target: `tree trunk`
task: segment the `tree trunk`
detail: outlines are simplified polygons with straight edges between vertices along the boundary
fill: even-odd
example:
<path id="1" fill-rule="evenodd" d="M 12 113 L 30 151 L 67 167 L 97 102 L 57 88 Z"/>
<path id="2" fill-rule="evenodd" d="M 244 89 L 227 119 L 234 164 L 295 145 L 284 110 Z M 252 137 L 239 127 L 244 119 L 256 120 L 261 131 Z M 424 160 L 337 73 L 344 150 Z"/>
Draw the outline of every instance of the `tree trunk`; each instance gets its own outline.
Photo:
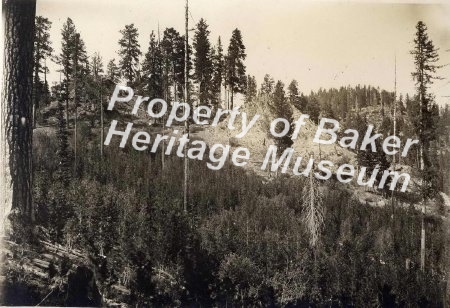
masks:
<path id="1" fill-rule="evenodd" d="M 231 95 L 230 110 L 234 109 L 233 108 L 234 100 L 234 92 L 232 87 L 231 89 Z"/>
<path id="2" fill-rule="evenodd" d="M 4 0 L 3 6 L 4 42 L 3 69 L 3 91 L 1 99 L 0 136 L 0 146 L 1 172 L 0 177 L 1 185 L 0 192 L 1 198 L 2 232 L 5 231 L 3 223 L 7 221 L 7 215 L 13 210 L 19 214 L 21 224 L 29 227 L 33 220 L 32 197 L 32 134 L 33 130 L 32 105 L 33 51 L 34 32 L 35 26 L 34 22 L 36 6 L 36 0 Z"/>
<path id="3" fill-rule="evenodd" d="M 39 65 L 35 63 L 35 68 L 33 86 L 33 128 L 36 128 L 37 122 L 36 118 L 37 112 L 37 110 L 39 106 L 40 94 L 39 83 Z"/>
<path id="4" fill-rule="evenodd" d="M 103 104 L 103 95 L 102 97 L 103 86 L 102 77 L 100 77 L 100 118 L 101 132 L 100 136 L 101 136 L 100 144 L 100 148 L 101 160 L 103 160 L 104 142 L 104 123 Z"/>
<path id="5" fill-rule="evenodd" d="M 190 105 L 189 101 L 189 97 L 188 64 L 188 46 L 189 48 L 188 41 L 188 0 L 186 0 L 185 15 L 185 40 L 184 77 L 184 93 L 185 103 Z M 184 153 L 184 174 L 183 197 L 183 207 L 184 213 L 187 213 L 188 199 L 188 192 L 189 170 L 189 161 L 187 155 L 187 144 L 185 144 Z M 184 132 L 189 139 L 189 124 L 190 116 L 185 120 L 184 127 L 185 128 Z"/>

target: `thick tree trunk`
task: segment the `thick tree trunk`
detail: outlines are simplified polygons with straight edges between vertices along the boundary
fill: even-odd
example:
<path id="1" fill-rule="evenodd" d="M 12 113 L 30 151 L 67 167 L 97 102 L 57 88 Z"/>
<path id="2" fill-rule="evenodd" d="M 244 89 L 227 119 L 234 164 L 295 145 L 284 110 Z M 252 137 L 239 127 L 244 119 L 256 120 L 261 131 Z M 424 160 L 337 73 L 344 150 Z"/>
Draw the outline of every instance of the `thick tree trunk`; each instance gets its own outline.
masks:
<path id="1" fill-rule="evenodd" d="M 5 217 L 13 210 L 20 214 L 21 224 L 26 225 L 33 221 L 32 197 L 32 129 L 33 124 L 32 113 L 33 42 L 34 38 L 36 0 L 3 0 L 3 9 L 4 39 L 3 72 L 3 85 L 1 101 L 0 134 L 1 173 L 0 177 L 1 183 L 1 206 L 2 222 L 6 221 Z"/>

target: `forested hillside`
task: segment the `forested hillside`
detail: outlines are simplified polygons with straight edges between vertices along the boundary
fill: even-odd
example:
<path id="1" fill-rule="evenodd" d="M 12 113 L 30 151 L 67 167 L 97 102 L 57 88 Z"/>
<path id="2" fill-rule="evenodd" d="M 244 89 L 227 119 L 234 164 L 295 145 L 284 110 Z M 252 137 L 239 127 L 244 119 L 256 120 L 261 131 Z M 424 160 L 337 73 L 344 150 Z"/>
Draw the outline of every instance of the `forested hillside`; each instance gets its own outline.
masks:
<path id="1" fill-rule="evenodd" d="M 259 82 L 246 68 L 245 34 L 235 28 L 228 43 L 210 36 L 207 20 L 202 19 L 197 23 L 187 51 L 190 60 L 185 64 L 185 37 L 173 27 L 151 33 L 147 47 L 138 44 L 139 30 L 133 24 L 125 25 L 117 45 L 118 59 L 103 59 L 99 53 L 91 53 L 70 17 L 61 30 L 61 41 L 51 41 L 48 32 L 53 23 L 42 15 L 35 18 L 33 81 L 33 202 L 34 214 L 32 228 L 25 228 L 20 210 L 13 210 L 10 216 L 12 230 L 2 254 L 6 264 L 3 303 L 8 305 L 131 306 L 177 306 L 398 307 L 443 307 L 449 274 L 449 205 L 445 194 L 450 194 L 450 106 L 440 107 L 424 89 L 425 78 L 410 75 L 397 77 L 417 80 L 418 93 L 405 94 L 380 89 L 377 85 L 343 85 L 339 88 L 321 89 L 304 93 L 301 80 L 276 81 L 268 74 Z M 130 104 L 107 110 L 108 101 L 118 83 L 132 87 L 137 95 L 164 99 L 168 102 L 184 101 L 186 76 L 188 80 L 188 103 L 225 109 L 240 108 L 250 114 L 262 114 L 262 122 L 242 139 L 233 137 L 222 122 L 216 127 L 196 125 L 191 120 L 189 130 L 192 139 L 229 144 L 233 149 L 243 144 L 252 151 L 252 160 L 244 169 L 228 163 L 220 170 L 210 170 L 203 161 L 189 160 L 187 185 L 184 181 L 185 159 L 158 151 L 136 151 L 129 144 L 120 149 L 118 137 L 105 147 L 104 139 L 112 120 L 134 122 L 133 130 L 144 130 L 152 136 L 184 128 L 184 122 L 169 128 L 161 121 L 139 113 L 135 116 L 126 111 Z M 337 164 L 352 162 L 370 169 L 407 171 L 411 174 L 411 184 L 406 192 L 340 183 L 334 176 L 325 182 L 311 177 L 259 170 L 257 165 L 270 143 L 283 149 L 291 147 L 303 155 L 325 158 Z M 407 138 L 419 138 L 422 145 L 412 148 L 406 157 L 354 150 L 336 145 L 319 146 L 311 140 L 321 118 L 337 119 L 341 124 L 340 137 L 349 128 L 364 134 L 369 124 L 384 136 L 397 135 L 403 144 Z M 268 123 L 275 118 L 297 119 L 302 113 L 310 116 L 305 129 L 297 140 L 272 137 L 268 132 Z M 425 41 L 433 58 L 434 46 L 419 21 L 416 32 L 404 40 L 416 39 L 412 50 Z M 58 63 L 60 81 L 50 85 L 47 80 L 49 61 Z"/>

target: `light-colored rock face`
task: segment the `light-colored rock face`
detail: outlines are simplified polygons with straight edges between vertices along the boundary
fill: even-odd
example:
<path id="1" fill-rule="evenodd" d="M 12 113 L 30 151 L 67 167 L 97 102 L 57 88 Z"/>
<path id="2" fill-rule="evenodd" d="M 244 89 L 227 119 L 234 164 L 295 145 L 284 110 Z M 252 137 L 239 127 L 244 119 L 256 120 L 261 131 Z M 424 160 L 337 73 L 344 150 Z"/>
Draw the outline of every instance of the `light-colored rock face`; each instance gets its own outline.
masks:
<path id="1" fill-rule="evenodd" d="M 258 113 L 261 116 L 256 123 L 243 138 L 236 138 L 236 136 L 241 130 L 242 125 L 240 116 L 237 118 L 234 125 L 235 129 L 231 131 L 227 126 L 229 122 L 225 120 L 215 127 L 210 127 L 206 126 L 204 130 L 200 130 L 195 135 L 211 144 L 216 143 L 229 144 L 234 147 L 241 146 L 248 148 L 251 154 L 250 162 L 247 168 L 252 168 L 258 172 L 265 155 L 269 146 L 275 143 L 270 135 L 269 130 L 270 123 L 274 118 L 269 109 L 269 101 L 263 98 L 260 101 L 242 106 L 239 111 L 247 113 L 247 118 L 251 118 Z M 296 154 L 305 158 L 305 166 L 311 153 L 316 160 L 329 160 L 337 164 L 345 163 L 356 164 L 356 158 L 355 154 L 347 149 L 342 148 L 339 144 L 323 145 L 313 142 L 315 132 L 317 131 L 317 125 L 310 120 L 306 120 L 307 124 L 301 127 L 299 135 L 294 141 L 292 146 Z M 293 116 L 294 122 L 303 114 L 293 106 Z"/>

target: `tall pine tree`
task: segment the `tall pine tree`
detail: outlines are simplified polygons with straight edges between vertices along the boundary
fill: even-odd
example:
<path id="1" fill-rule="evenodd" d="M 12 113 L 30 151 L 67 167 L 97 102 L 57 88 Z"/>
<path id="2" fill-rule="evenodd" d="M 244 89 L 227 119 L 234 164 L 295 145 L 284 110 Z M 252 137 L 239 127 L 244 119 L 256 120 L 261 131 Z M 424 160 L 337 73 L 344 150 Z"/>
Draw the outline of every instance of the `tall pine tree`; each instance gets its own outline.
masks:
<path id="1" fill-rule="evenodd" d="M 412 75 L 416 83 L 416 90 L 420 106 L 420 117 L 418 131 L 418 135 L 420 143 L 420 166 L 422 178 L 422 198 L 423 196 L 421 239 L 421 270 L 425 271 L 425 243 L 426 239 L 425 232 L 425 223 L 426 201 L 436 193 L 438 175 L 437 177 L 436 158 L 436 152 L 431 146 L 432 141 L 436 140 L 436 115 L 438 115 L 436 103 L 434 101 L 434 97 L 429 91 L 429 86 L 433 83 L 433 79 L 436 79 L 435 72 L 440 67 L 435 63 L 439 61 L 439 57 L 432 41 L 428 36 L 426 25 L 420 20 L 416 26 L 416 32 L 414 42 L 414 48 L 411 52 L 414 58 L 415 70 Z"/>
<path id="2" fill-rule="evenodd" d="M 91 62 L 90 64 L 91 68 L 91 72 L 95 80 L 96 79 L 97 80 L 101 74 L 102 75 L 104 72 L 103 64 L 103 60 L 102 58 L 98 52 L 95 52 L 93 56 L 91 58 Z"/>
<path id="3" fill-rule="evenodd" d="M 138 70 L 139 58 L 141 54 L 140 47 L 138 40 L 138 31 L 134 24 L 126 25 L 124 29 L 120 31 L 122 37 L 119 42 L 120 49 L 118 53 L 120 56 L 119 66 L 122 72 L 123 77 L 124 77 L 129 85 L 133 84 L 133 83 L 138 77 Z"/>
<path id="4" fill-rule="evenodd" d="M 273 79 L 269 74 L 265 74 L 263 81 L 263 82 L 261 85 L 261 95 L 268 95 L 268 96 L 272 95 L 274 88 L 275 83 Z"/>
<path id="5" fill-rule="evenodd" d="M 437 51 L 432 41 L 428 36 L 426 25 L 420 20 L 416 26 L 416 33 L 414 41 L 414 48 L 411 52 L 414 58 L 415 70 L 412 75 L 416 83 L 416 91 L 420 106 L 420 117 L 417 128 L 421 149 L 421 166 L 423 178 L 423 193 L 425 198 L 429 198 L 436 190 L 435 181 L 437 173 L 434 163 L 436 162 L 435 155 L 431 150 L 431 144 L 436 138 L 436 114 L 437 106 L 434 100 L 434 95 L 428 91 L 434 79 L 439 79 L 435 75 L 436 70 L 441 66 L 435 64 L 440 60 Z"/>
<path id="6" fill-rule="evenodd" d="M 288 89 L 289 101 L 291 105 L 297 107 L 300 111 L 301 106 L 300 105 L 300 98 L 299 94 L 298 83 L 296 80 L 292 80 L 288 87 Z"/>
<path id="7" fill-rule="evenodd" d="M 184 58 L 185 54 L 185 47 L 184 36 L 181 36 L 174 28 L 166 28 L 163 34 L 163 38 L 161 42 L 161 49 L 163 53 L 164 62 L 163 66 L 164 82 L 167 98 L 169 100 L 169 87 L 173 85 L 173 99 L 176 100 L 183 99 L 184 80 L 185 60 Z M 191 65 L 190 59 L 188 62 L 188 71 L 190 71 Z M 188 54 L 191 54 L 189 46 Z"/>
<path id="8" fill-rule="evenodd" d="M 225 73 L 225 66 L 223 52 L 223 48 L 220 36 L 219 36 L 217 44 L 216 49 L 212 55 L 213 64 L 212 97 L 212 101 L 213 105 L 217 107 L 221 100 L 221 91 Z"/>
<path id="9" fill-rule="evenodd" d="M 118 66 L 116 64 L 115 59 L 111 59 L 108 63 L 107 65 L 107 69 L 106 76 L 111 82 L 116 83 L 117 83 L 120 77 L 120 74 Z"/>
<path id="10" fill-rule="evenodd" d="M 163 59 L 160 47 L 156 39 L 153 30 L 150 36 L 149 48 L 147 52 L 142 66 L 143 76 L 144 90 L 149 94 L 151 98 L 163 98 Z"/>
<path id="11" fill-rule="evenodd" d="M 208 104 L 211 98 L 212 89 L 213 67 L 213 62 L 211 56 L 211 45 L 209 39 L 209 33 L 208 26 L 204 19 L 200 19 L 196 27 L 196 30 L 194 35 L 193 46 L 195 59 L 194 62 L 194 79 L 197 84 L 198 82 L 199 90 L 199 94 L 198 98 L 201 105 L 205 105 Z"/>
<path id="12" fill-rule="evenodd" d="M 231 39 L 228 47 L 228 51 L 226 59 L 226 82 L 227 86 L 230 91 L 231 95 L 231 103 L 229 107 L 231 109 L 233 109 L 234 101 L 234 93 L 243 93 L 245 89 L 246 79 L 246 68 L 243 61 L 246 59 L 245 47 L 243 43 L 242 35 L 239 29 L 233 30 Z"/>
<path id="13" fill-rule="evenodd" d="M 293 123 L 293 112 L 291 106 L 288 102 L 285 93 L 284 88 L 284 84 L 280 81 L 278 81 L 275 86 L 273 97 L 273 102 L 272 107 L 275 118 L 281 118 L 286 119 L 289 123 L 289 128 L 287 133 L 282 137 L 275 137 L 275 141 L 278 148 L 278 153 L 283 153 L 284 150 L 292 145 L 293 143 L 292 139 L 293 127 L 291 123 Z M 275 128 L 276 133 L 281 133 L 285 129 L 284 125 L 280 122 L 278 122 Z"/>
<path id="14" fill-rule="evenodd" d="M 33 83 L 33 120 L 34 128 L 36 125 L 36 114 L 39 107 L 40 101 L 42 96 L 46 91 L 46 78 L 44 78 L 44 82 L 41 81 L 40 74 L 44 73 L 45 75 L 48 71 L 46 64 L 46 59 L 50 57 L 53 50 L 51 46 L 50 36 L 49 31 L 51 26 L 51 22 L 48 19 L 38 15 L 35 19 L 34 51 L 34 60 Z"/>
<path id="15" fill-rule="evenodd" d="M 63 99 L 65 102 L 66 124 L 69 128 L 69 100 L 70 84 L 72 80 L 73 68 L 73 39 L 76 32 L 75 26 L 72 19 L 68 18 L 64 25 L 61 33 L 62 37 L 61 46 L 61 51 L 59 56 L 57 59 L 58 65 L 59 63 L 61 67 L 60 71 L 61 71 L 63 75 L 62 86 L 63 91 L 62 92 Z"/>

